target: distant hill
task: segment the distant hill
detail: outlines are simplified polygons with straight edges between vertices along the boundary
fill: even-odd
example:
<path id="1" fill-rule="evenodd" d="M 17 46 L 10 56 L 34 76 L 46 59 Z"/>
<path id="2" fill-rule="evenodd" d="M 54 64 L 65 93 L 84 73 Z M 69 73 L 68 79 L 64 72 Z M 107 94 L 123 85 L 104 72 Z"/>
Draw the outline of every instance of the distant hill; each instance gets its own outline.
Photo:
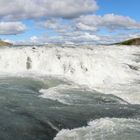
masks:
<path id="1" fill-rule="evenodd" d="M 119 45 L 140 45 L 140 38 L 133 38 L 135 39 L 131 39 L 118 43 L 115 44 Z"/>
<path id="2" fill-rule="evenodd" d="M 0 40 L 0 46 L 10 46 L 14 44 L 4 41 Z"/>

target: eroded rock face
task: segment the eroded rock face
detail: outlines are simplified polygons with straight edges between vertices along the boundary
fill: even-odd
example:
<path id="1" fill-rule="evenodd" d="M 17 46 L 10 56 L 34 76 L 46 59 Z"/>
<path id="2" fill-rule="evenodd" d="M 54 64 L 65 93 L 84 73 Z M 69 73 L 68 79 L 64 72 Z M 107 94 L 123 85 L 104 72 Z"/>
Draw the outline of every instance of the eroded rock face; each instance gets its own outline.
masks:
<path id="1" fill-rule="evenodd" d="M 30 57 L 27 57 L 26 67 L 28 70 L 31 69 L 32 65 L 32 61 Z"/>

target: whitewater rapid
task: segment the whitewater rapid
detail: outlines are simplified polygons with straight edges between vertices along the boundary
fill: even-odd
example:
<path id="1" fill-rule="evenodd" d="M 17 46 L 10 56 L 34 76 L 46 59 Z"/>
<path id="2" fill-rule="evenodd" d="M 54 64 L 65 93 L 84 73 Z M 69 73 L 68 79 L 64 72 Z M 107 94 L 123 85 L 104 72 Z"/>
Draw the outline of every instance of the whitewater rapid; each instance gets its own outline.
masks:
<path id="1" fill-rule="evenodd" d="M 0 75 L 7 75 L 26 76 L 30 76 L 32 73 L 35 77 L 40 76 L 45 76 L 47 75 L 57 77 L 65 78 L 80 86 L 84 86 L 88 88 L 96 90 L 103 93 L 109 94 L 113 94 L 131 103 L 140 103 L 140 90 L 139 86 L 140 76 L 140 48 L 135 46 L 102 46 L 80 47 L 49 47 L 44 47 L 8 47 L 0 49 Z M 42 89 L 41 92 L 44 96 L 42 97 L 47 97 L 48 95 L 45 96 L 45 90 L 47 89 Z"/>
<path id="2" fill-rule="evenodd" d="M 87 127 L 83 127 L 70 130 L 64 130 L 60 131 L 54 139 L 55 140 L 121 140 L 130 140 L 134 139 L 135 140 L 139 140 L 140 126 L 140 120 L 133 119 L 115 118 L 103 118 L 99 119 L 92 121 L 89 122 Z"/>
<path id="3" fill-rule="evenodd" d="M 19 119 L 23 117 L 23 122 L 30 131 L 29 124 L 35 125 L 36 130 L 38 130 L 42 137 L 46 134 L 45 136 L 55 140 L 121 140 L 119 139 L 126 140 L 139 140 L 140 126 L 139 112 L 140 96 L 140 50 L 139 46 L 114 46 L 89 46 L 75 47 L 71 46 L 59 47 L 51 46 L 37 47 L 4 47 L 0 48 L 0 74 L 1 106 L 2 114 L 5 122 L 8 122 L 6 116 L 10 111 L 14 116 L 16 111 L 18 115 L 23 111 L 19 117 Z M 32 123 L 32 121 L 27 121 L 26 117 L 37 123 Z M 40 131 L 40 127 L 43 127 L 43 131 Z M 48 131 L 44 131 L 44 125 L 47 130 Z M 15 129 L 19 131 L 23 129 Z M 28 125 L 24 122 L 28 122 Z M 23 134 L 26 134 L 25 130 Z"/>

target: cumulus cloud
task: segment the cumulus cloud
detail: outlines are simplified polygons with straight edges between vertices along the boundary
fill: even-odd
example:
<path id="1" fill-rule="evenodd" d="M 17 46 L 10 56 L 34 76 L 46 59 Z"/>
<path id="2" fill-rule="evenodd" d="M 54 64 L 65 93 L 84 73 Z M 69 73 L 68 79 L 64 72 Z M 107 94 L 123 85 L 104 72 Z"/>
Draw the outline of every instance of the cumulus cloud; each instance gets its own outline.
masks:
<path id="1" fill-rule="evenodd" d="M 98 7 L 95 0 L 0 0 L 0 7 L 1 5 L 0 12 L 0 17 L 4 19 L 26 19 L 42 18 L 47 17 L 57 17 L 68 18 L 72 18 L 77 17 L 81 15 L 95 12 L 98 8 Z"/>
<path id="2" fill-rule="evenodd" d="M 129 17 L 118 15 L 111 14 L 107 14 L 103 16 L 93 15 L 87 15 L 81 16 L 78 18 L 71 20 L 71 22 L 65 22 L 63 19 L 53 18 L 41 23 L 40 25 L 45 28 L 54 30 L 56 32 L 75 32 L 76 30 L 78 31 L 89 32 L 95 32 L 95 33 L 100 30 L 105 29 L 109 30 L 110 31 L 117 31 L 128 30 L 132 30 L 139 29 L 140 31 L 140 23 L 137 22 Z M 68 24 L 65 24 L 66 23 Z"/>
<path id="3" fill-rule="evenodd" d="M 40 23 L 36 24 L 47 29 L 50 29 L 55 31 L 56 32 L 60 33 L 67 32 L 69 30 L 73 30 L 72 26 L 73 27 L 71 22 L 71 24 L 65 23 L 63 19 L 57 18 L 51 18 L 46 21 L 38 22 Z"/>
<path id="4" fill-rule="evenodd" d="M 35 43 L 39 43 L 39 38 L 37 36 L 34 36 L 30 37 L 30 42 L 34 44 Z"/>
<path id="5" fill-rule="evenodd" d="M 50 37 L 48 41 L 51 42 L 55 42 L 55 43 L 59 42 L 57 43 L 72 42 L 77 44 L 90 43 L 88 42 L 95 44 L 100 41 L 100 37 L 94 34 L 86 32 L 76 31 L 72 31 L 74 32 L 67 32 L 63 33 L 58 36 L 52 37 Z"/>
<path id="6" fill-rule="evenodd" d="M 79 42 L 81 42 L 86 41 L 84 42 L 90 41 L 94 41 L 92 42 L 97 41 L 101 40 L 100 39 L 100 37 L 94 34 L 88 33 L 88 32 L 74 31 L 76 32 L 66 33 L 65 33 L 64 37 L 65 35 L 65 37 L 70 39 L 70 41 Z"/>
<path id="7" fill-rule="evenodd" d="M 132 19 L 131 18 L 119 15 L 109 14 L 107 14 L 103 16 L 91 15 L 80 16 L 79 18 L 77 18 L 70 21 L 72 22 L 65 21 L 62 19 L 50 19 L 44 22 L 42 22 L 42 26 L 48 29 L 52 29 L 55 32 L 59 33 L 54 39 L 54 37 L 49 40 L 53 41 L 53 39 L 62 42 L 67 42 L 65 41 L 79 43 L 85 42 L 94 43 L 94 44 L 98 42 L 99 43 L 107 43 L 118 42 L 122 37 L 122 35 L 120 39 L 118 36 L 108 35 L 107 31 L 106 34 L 106 36 L 101 35 L 98 31 L 105 28 L 109 30 L 110 31 L 118 31 L 134 29 L 140 29 L 140 23 L 139 23 Z"/>
<path id="8" fill-rule="evenodd" d="M 0 22 L 0 35 L 14 35 L 22 33 L 26 30 L 26 27 L 23 23 L 19 22 Z"/>
<path id="9" fill-rule="evenodd" d="M 36 27 L 43 27 L 50 30 L 47 30 L 48 35 L 41 36 L 33 34 L 31 38 L 28 39 L 28 41 L 24 40 L 19 42 L 34 44 L 38 44 L 50 42 L 69 42 L 80 43 L 89 42 L 94 44 L 97 43 L 105 43 L 118 42 L 122 38 L 127 37 L 124 35 L 115 36 L 109 35 L 106 31 L 106 36 L 101 35 L 98 31 L 102 30 L 107 29 L 107 31 L 125 31 L 140 29 L 140 24 L 134 20 L 132 18 L 120 15 L 110 14 L 102 15 L 104 16 L 95 15 L 96 10 L 98 9 L 98 4 L 97 6 L 96 0 L 0 0 L 0 35 L 11 35 L 23 33 L 26 29 L 26 26 L 21 22 L 13 22 L 16 21 L 23 21 L 24 19 L 28 22 L 30 20 L 34 20 L 33 24 L 37 24 L 38 26 L 31 27 L 33 25 L 27 24 L 31 30 L 32 29 L 40 30 L 41 29 Z"/>
<path id="10" fill-rule="evenodd" d="M 129 17 L 118 15 L 111 14 L 107 14 L 103 16 L 93 15 L 82 16 L 75 20 L 76 23 L 76 27 L 81 30 L 96 31 L 97 31 L 102 28 L 106 28 L 111 31 L 117 30 L 121 30 L 121 29 L 125 30 L 136 29 L 140 29 L 140 23 L 137 22 Z"/>

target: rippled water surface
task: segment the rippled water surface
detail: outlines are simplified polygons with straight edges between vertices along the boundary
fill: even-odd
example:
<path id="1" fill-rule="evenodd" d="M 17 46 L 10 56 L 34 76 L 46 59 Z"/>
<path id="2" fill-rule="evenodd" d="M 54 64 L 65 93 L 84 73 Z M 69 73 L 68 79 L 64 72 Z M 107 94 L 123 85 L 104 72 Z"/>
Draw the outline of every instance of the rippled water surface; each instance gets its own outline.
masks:
<path id="1" fill-rule="evenodd" d="M 67 48 L 56 47 L 50 48 L 42 47 L 33 49 L 29 47 L 17 48 L 8 48 L 0 49 L 0 140 L 133 140 L 139 140 L 140 134 L 140 56 L 140 52 L 139 47 L 132 46 L 134 47 L 103 46 L 84 48 Z"/>

